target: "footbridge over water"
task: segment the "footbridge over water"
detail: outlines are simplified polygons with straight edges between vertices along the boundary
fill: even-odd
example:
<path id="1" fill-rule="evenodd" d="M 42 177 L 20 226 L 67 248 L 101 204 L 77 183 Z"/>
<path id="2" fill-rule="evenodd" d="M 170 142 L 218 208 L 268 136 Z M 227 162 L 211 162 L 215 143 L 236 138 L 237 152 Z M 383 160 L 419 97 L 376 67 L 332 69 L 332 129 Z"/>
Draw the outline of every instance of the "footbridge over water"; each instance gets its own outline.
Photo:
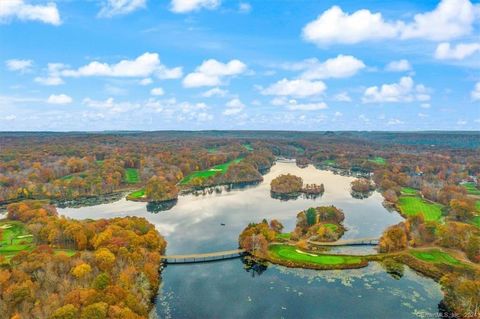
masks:
<path id="1" fill-rule="evenodd" d="M 358 238 L 354 239 L 348 239 L 340 240 L 332 242 L 323 242 L 308 240 L 308 243 L 318 246 L 372 246 L 377 246 L 379 243 L 379 238 Z"/>
<path id="2" fill-rule="evenodd" d="M 213 261 L 227 259 L 236 258 L 242 256 L 246 251 L 243 249 L 237 249 L 233 250 L 221 251 L 216 252 L 197 254 L 175 255 L 167 255 L 161 256 L 161 259 L 167 263 L 171 264 L 174 263 L 192 263 Z"/>
<path id="3" fill-rule="evenodd" d="M 213 261 L 235 258 L 238 258 L 246 253 L 246 249 L 236 249 L 234 250 L 220 251 L 216 252 L 196 254 L 174 255 L 165 255 L 161 256 L 162 260 L 169 264 L 193 263 Z M 376 246 L 379 242 L 379 238 L 358 238 L 356 239 L 350 239 L 340 240 L 332 242 L 320 242 L 316 241 L 308 240 L 308 243 L 313 245 L 320 246 Z"/>

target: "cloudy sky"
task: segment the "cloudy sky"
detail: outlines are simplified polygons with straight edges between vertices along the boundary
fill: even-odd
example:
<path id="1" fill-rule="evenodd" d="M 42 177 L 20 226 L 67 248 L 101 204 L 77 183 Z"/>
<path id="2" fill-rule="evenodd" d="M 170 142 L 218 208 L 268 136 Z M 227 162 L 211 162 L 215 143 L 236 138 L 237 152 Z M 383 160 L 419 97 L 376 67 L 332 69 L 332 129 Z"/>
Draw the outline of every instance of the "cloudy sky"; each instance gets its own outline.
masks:
<path id="1" fill-rule="evenodd" d="M 0 131 L 19 130 L 149 130 L 182 129 L 383 130 L 480 130 L 480 2 L 470 0 L 412 1 L 250 0 L 31 0 L 0 0 Z"/>

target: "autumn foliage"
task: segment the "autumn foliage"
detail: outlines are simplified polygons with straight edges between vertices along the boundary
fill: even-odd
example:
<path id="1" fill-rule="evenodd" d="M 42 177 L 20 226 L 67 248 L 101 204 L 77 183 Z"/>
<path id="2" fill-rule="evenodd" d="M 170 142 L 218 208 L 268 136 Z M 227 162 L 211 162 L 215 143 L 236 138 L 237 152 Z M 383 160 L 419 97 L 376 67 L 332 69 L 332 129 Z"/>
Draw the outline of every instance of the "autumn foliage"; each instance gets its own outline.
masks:
<path id="1" fill-rule="evenodd" d="M 294 175 L 288 174 L 284 174 L 279 176 L 272 180 L 270 185 L 272 193 L 281 194 L 291 194 L 300 193 L 302 189 L 303 183 L 302 178 Z"/>
<path id="2" fill-rule="evenodd" d="M 58 217 L 54 209 L 44 202 L 29 201 L 8 206 L 8 217 L 23 221 L 32 232 L 38 247 L 30 252 L 24 251 L 12 258 L 9 264 L 5 264 L 0 269 L 0 307 L 3 317 L 36 318 L 147 318 L 152 305 L 152 299 L 158 291 L 159 279 L 160 256 L 164 251 L 166 243 L 151 224 L 142 218 L 132 217 L 83 221 L 79 221 Z M 70 257 L 63 253 L 55 253 L 56 248 L 75 249 L 75 254 Z"/>

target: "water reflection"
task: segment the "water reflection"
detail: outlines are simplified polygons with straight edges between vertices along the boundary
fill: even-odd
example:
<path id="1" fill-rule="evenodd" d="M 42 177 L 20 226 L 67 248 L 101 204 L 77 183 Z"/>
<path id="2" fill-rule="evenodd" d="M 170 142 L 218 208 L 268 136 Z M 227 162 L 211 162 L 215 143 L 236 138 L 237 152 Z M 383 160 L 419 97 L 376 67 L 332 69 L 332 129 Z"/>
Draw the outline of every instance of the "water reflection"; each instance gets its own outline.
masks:
<path id="1" fill-rule="evenodd" d="M 373 191 L 365 192 L 357 192 L 352 190 L 351 192 L 351 196 L 356 199 L 365 199 L 373 195 Z"/>
<path id="2" fill-rule="evenodd" d="M 149 202 L 146 204 L 146 208 L 147 212 L 156 214 L 162 211 L 166 211 L 171 209 L 175 206 L 178 201 L 179 200 L 175 199 L 174 200 L 159 202 Z"/>
<path id="3" fill-rule="evenodd" d="M 246 258 L 201 264 L 169 265 L 162 273 L 162 285 L 157 299 L 156 310 L 160 318 L 356 318 L 385 318 L 387 313 L 396 318 L 413 318 L 428 314 L 432 317 L 437 311 L 437 306 L 442 296 L 438 285 L 405 267 L 402 277 L 395 278 L 388 274 L 380 264 L 372 263 L 366 268 L 343 271 L 321 271 L 294 269 L 257 263 Z M 59 209 L 60 214 L 79 219 L 88 218 L 106 218 L 131 215 L 146 217 L 168 240 L 167 254 L 175 254 L 209 252 L 236 248 L 239 233 L 248 223 L 275 218 L 283 223 L 286 231 L 294 229 L 297 212 L 313 206 L 334 205 L 345 211 L 345 225 L 348 229 L 343 238 L 376 237 L 388 226 L 403 220 L 396 212 L 387 210 L 382 204 L 384 198 L 377 192 L 364 199 L 353 198 L 350 193 L 350 183 L 355 178 L 317 169 L 311 165 L 302 169 L 291 163 L 276 163 L 264 177 L 264 181 L 257 185 L 239 189 L 224 188 L 220 191 L 181 195 L 175 206 L 158 214 L 150 213 L 145 203 L 129 202 L 123 199 L 112 203 L 89 207 Z M 305 183 L 325 184 L 324 196 L 314 198 L 301 197 L 293 201 L 280 201 L 270 197 L 270 183 L 273 178 L 288 173 L 302 177 Z M 359 253 L 370 253 L 373 248 L 355 247 L 332 248 L 333 253 L 349 250 Z"/>
<path id="4" fill-rule="evenodd" d="M 397 223 L 403 219 L 397 213 L 388 211 L 382 206 L 383 198 L 378 192 L 374 192 L 369 198 L 361 200 L 352 198 L 350 194 L 350 184 L 354 177 L 337 175 L 329 171 L 321 171 L 312 166 L 301 169 L 293 163 L 276 163 L 264 177 L 264 181 L 260 184 L 239 189 L 230 189 L 226 187 L 220 192 L 215 191 L 197 196 L 190 194 L 180 195 L 176 205 L 170 209 L 159 214 L 153 214 L 148 211 L 145 203 L 132 202 L 122 199 L 113 203 L 89 207 L 59 209 L 59 213 L 75 218 L 106 218 L 131 215 L 146 217 L 168 240 L 168 253 L 173 254 L 209 252 L 219 250 L 228 250 L 237 247 L 238 234 L 249 222 L 257 222 L 263 219 L 277 219 L 283 223 L 287 232 L 295 227 L 296 213 L 313 206 L 326 205 L 335 205 L 344 210 L 346 217 L 344 223 L 348 230 L 343 237 L 347 238 L 379 236 L 385 227 Z M 314 198 L 299 197 L 296 201 L 280 201 L 270 197 L 270 183 L 273 178 L 288 173 L 302 177 L 305 183 L 325 184 L 324 196 Z"/>
<path id="5" fill-rule="evenodd" d="M 246 272 L 250 273 L 253 277 L 258 276 L 265 272 L 268 268 L 268 262 L 262 261 L 247 255 L 241 257 L 242 263 L 244 264 L 244 268 Z"/>
<path id="6" fill-rule="evenodd" d="M 438 304 L 442 297 L 440 290 L 433 280 L 425 278 L 406 268 L 402 280 L 397 280 L 388 275 L 379 264 L 373 263 L 365 268 L 348 271 L 320 271 L 286 268 L 274 265 L 260 271 L 261 275 L 244 270 L 240 259 L 214 263 L 206 265 L 170 266 L 166 270 L 157 305 L 157 314 L 162 318 L 328 318 L 424 318 L 428 313 L 431 318 L 437 314 Z"/>

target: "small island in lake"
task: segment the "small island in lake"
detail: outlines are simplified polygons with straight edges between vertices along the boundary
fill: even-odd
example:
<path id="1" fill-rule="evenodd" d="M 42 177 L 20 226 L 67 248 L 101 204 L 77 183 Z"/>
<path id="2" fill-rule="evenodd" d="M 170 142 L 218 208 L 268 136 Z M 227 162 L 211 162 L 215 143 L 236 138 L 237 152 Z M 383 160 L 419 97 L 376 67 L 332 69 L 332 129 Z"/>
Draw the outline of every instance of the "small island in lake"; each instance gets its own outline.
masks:
<path id="1" fill-rule="evenodd" d="M 370 180 L 365 178 L 358 178 L 351 182 L 351 193 L 352 197 L 357 198 L 366 198 L 370 196 L 375 188 L 375 184 Z"/>
<path id="2" fill-rule="evenodd" d="M 343 235 L 346 230 L 342 223 L 345 217 L 343 212 L 334 206 L 323 206 L 314 208 L 310 208 L 297 214 L 296 228 L 290 233 L 283 233 L 283 225 L 277 220 L 272 220 L 269 224 L 265 219 L 260 223 L 250 223 L 239 236 L 239 246 L 247 251 L 253 258 L 257 258 L 288 267 L 295 267 L 317 269 L 347 269 L 364 267 L 368 265 L 368 259 L 359 256 L 337 255 L 325 253 L 317 254 L 317 252 L 327 249 L 321 245 L 337 241 Z"/>
<path id="3" fill-rule="evenodd" d="M 270 185 L 272 197 L 277 198 L 295 198 L 302 194 L 302 193 L 308 196 L 317 196 L 323 194 L 324 190 L 324 185 L 310 184 L 303 185 L 303 178 L 290 174 L 282 174 L 271 181 Z"/>
<path id="4" fill-rule="evenodd" d="M 296 228 L 290 233 L 283 233 L 283 225 L 277 220 L 273 220 L 269 223 L 265 219 L 259 223 L 250 223 L 239 236 L 239 246 L 247 252 L 247 257 L 254 261 L 267 262 L 293 268 L 305 268 L 322 270 L 364 268 L 371 262 L 378 262 L 393 277 L 397 279 L 403 276 L 405 265 L 439 283 L 444 294 L 443 302 L 446 308 L 459 314 L 461 318 L 469 318 L 470 310 L 477 309 L 478 301 L 480 271 L 478 266 L 480 241 L 478 239 L 479 230 L 476 226 L 448 220 L 440 224 L 434 221 L 425 219 L 422 214 L 407 216 L 405 221 L 387 228 L 378 240 L 377 252 L 364 255 L 357 255 L 333 253 L 328 250 L 333 246 L 351 245 L 354 241 L 358 244 L 373 239 L 339 240 L 345 230 L 342 224 L 344 217 L 344 213 L 334 206 L 310 208 L 297 214 Z M 471 300 L 475 300 L 472 307 Z"/>
<path id="5" fill-rule="evenodd" d="M 290 237 L 291 240 L 307 240 L 325 242 L 337 241 L 344 234 L 345 229 L 342 223 L 345 217 L 343 211 L 342 211 L 334 206 L 321 206 L 323 207 L 310 208 L 297 214 L 297 219 L 296 226 Z"/>

